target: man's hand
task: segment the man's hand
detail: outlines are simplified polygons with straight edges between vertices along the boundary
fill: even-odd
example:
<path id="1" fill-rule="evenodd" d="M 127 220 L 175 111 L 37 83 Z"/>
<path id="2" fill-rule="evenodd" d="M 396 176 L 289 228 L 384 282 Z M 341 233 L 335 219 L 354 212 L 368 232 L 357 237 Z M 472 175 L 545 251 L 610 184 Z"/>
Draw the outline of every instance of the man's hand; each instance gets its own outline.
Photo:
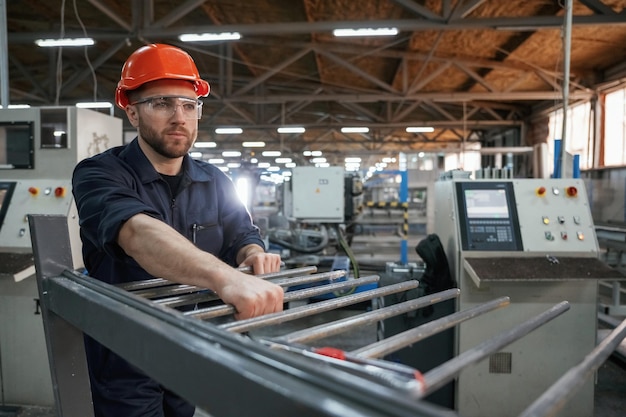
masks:
<path id="1" fill-rule="evenodd" d="M 224 303 L 233 305 L 237 312 L 234 317 L 238 320 L 250 318 L 272 313 L 282 311 L 284 293 L 282 287 L 251 275 L 246 274 L 234 271 L 235 272 L 221 288 L 217 289 L 218 294 Z"/>
<path id="2" fill-rule="evenodd" d="M 267 253 L 260 251 L 255 251 L 245 257 L 239 266 L 251 266 L 252 268 L 253 274 L 258 275 L 268 273 L 280 271 L 281 259 L 278 254 Z"/>

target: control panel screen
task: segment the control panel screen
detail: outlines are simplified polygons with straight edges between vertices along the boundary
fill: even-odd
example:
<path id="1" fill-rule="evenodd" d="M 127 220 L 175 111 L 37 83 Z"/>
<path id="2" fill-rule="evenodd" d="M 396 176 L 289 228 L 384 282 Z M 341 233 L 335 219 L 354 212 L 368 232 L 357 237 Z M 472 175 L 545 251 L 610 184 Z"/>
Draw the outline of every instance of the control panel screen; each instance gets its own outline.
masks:
<path id="1" fill-rule="evenodd" d="M 508 218 L 509 214 L 506 191 L 503 189 L 467 189 L 463 191 L 466 204 L 468 218 L 472 219 L 479 218 Z"/>
<path id="2" fill-rule="evenodd" d="M 15 186 L 16 182 L 0 182 L 0 231 L 4 223 L 4 219 L 8 210 L 8 208 Z"/>
<path id="3" fill-rule="evenodd" d="M 511 182 L 489 181 L 456 182 L 462 245 L 463 250 L 488 251 L 523 251 L 513 187 Z"/>
<path id="4" fill-rule="evenodd" d="M 0 125 L 0 168 L 5 169 L 34 169 L 34 139 L 33 122 L 2 122 Z"/>

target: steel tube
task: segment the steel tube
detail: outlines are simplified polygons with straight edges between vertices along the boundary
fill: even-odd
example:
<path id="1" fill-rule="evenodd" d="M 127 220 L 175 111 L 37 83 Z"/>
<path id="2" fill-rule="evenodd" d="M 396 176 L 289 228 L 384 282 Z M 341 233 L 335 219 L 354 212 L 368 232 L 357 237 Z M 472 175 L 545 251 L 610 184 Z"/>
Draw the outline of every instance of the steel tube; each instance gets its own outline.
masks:
<path id="1" fill-rule="evenodd" d="M 179 295 L 200 291 L 208 291 L 212 293 L 213 299 L 207 294 L 207 301 L 218 299 L 214 292 L 203 287 L 181 284 L 170 287 L 160 287 L 153 289 L 149 289 L 134 291 L 134 294 L 148 299 Z M 338 279 L 346 275 L 347 271 L 341 270 L 337 270 L 316 274 L 305 275 L 287 278 L 282 278 L 274 280 L 272 282 L 283 287 L 287 286 L 304 284 L 328 280 Z M 174 303 L 179 303 L 184 300 L 177 296 Z M 160 300 L 164 305 L 167 301 Z"/>
<path id="2" fill-rule="evenodd" d="M 464 367 L 478 362 L 494 352 L 526 335 L 537 328 L 568 310 L 571 307 L 567 301 L 563 301 L 542 313 L 509 330 L 500 333 L 477 346 L 464 352 L 452 359 L 424 374 L 424 397 L 441 387 L 453 379 Z"/>
<path id="3" fill-rule="evenodd" d="M 287 343 L 305 343 L 317 339 L 333 336 L 357 327 L 376 323 L 376 322 L 446 300 L 456 297 L 460 294 L 460 289 L 451 289 L 445 291 L 411 300 L 401 303 L 377 309 L 369 312 L 305 329 L 275 338 L 275 341 Z"/>
<path id="4" fill-rule="evenodd" d="M 326 285 L 322 285 L 295 291 L 286 292 L 284 296 L 284 302 L 287 302 L 299 300 L 336 291 L 354 287 L 360 285 L 375 282 L 379 280 L 379 276 L 373 275 L 367 277 L 363 277 L 357 280 L 352 280 L 342 281 Z M 227 304 L 211 307 L 186 312 L 183 314 L 196 318 L 205 320 L 226 315 L 235 313 L 234 306 Z M 276 314 L 284 314 L 284 312 L 280 312 Z M 237 322 L 241 323 L 242 321 Z"/>
<path id="5" fill-rule="evenodd" d="M 350 353 L 361 356 L 371 358 L 379 358 L 396 351 L 454 326 L 462 322 L 498 308 L 501 308 L 509 305 L 510 301 L 509 297 L 502 297 L 497 299 L 460 312 L 454 313 L 444 317 L 427 323 L 356 350 Z"/>
<path id="6" fill-rule="evenodd" d="M 128 291 L 133 291 L 147 288 L 171 285 L 177 283 L 161 278 L 155 278 L 155 279 L 136 281 L 115 285 L 118 287 Z M 301 274 L 316 272 L 318 268 L 315 266 L 308 266 L 304 267 L 283 270 L 271 273 L 255 275 L 262 279 L 270 279 L 293 276 Z M 247 273 L 251 271 L 251 267 L 241 267 L 236 269 L 241 272 Z"/>
<path id="7" fill-rule="evenodd" d="M 520 417 L 545 417 L 554 416 L 578 391 L 608 358 L 626 336 L 626 320 L 623 320 L 620 325 L 613 330 L 600 344 L 587 355 L 581 363 L 571 368 L 554 384 L 546 391 L 521 414 Z"/>
<path id="8" fill-rule="evenodd" d="M 284 322 L 335 309 L 365 301 L 375 298 L 415 288 L 420 284 L 416 281 L 407 281 L 400 283 L 391 285 L 361 293 L 354 294 L 336 299 L 324 301 L 309 305 L 294 308 L 283 312 L 275 313 L 260 317 L 224 324 L 217 327 L 236 332 L 244 332 L 256 328 L 267 325 L 279 324 Z"/>

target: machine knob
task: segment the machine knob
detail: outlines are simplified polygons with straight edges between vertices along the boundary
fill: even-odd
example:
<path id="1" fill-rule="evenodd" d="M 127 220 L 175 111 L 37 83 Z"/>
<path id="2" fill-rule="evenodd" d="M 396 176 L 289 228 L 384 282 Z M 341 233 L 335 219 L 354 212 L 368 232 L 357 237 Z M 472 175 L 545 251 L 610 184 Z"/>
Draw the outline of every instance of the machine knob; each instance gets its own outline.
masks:
<path id="1" fill-rule="evenodd" d="M 37 196 L 39 193 L 39 189 L 40 188 L 31 186 L 31 187 L 28 188 L 28 192 L 33 196 Z"/>
<path id="2" fill-rule="evenodd" d="M 65 187 L 56 187 L 54 191 L 54 193 L 55 197 L 60 198 L 65 197 L 66 195 L 66 191 Z"/>
<path id="3" fill-rule="evenodd" d="M 541 197 L 545 196 L 546 190 L 546 188 L 542 186 L 536 189 L 536 192 L 537 196 Z"/>
<path id="4" fill-rule="evenodd" d="M 576 187 L 572 186 L 566 188 L 566 192 L 567 196 L 572 197 L 576 197 L 578 192 Z"/>

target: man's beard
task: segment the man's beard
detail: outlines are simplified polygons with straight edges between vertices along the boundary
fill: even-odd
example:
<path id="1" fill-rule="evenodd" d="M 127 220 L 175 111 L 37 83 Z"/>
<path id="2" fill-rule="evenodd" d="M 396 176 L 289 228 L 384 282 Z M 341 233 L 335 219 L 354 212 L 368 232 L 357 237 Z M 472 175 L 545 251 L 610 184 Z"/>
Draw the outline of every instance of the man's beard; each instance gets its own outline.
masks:
<path id="1" fill-rule="evenodd" d="M 169 158 L 178 158 L 187 154 L 194 141 L 193 137 L 189 137 L 185 146 L 174 146 L 170 145 L 164 140 L 160 134 L 149 126 L 145 124 L 139 123 L 139 133 L 141 137 L 155 152 L 164 157 Z M 184 133 L 190 133 L 185 130 L 184 129 Z"/>

